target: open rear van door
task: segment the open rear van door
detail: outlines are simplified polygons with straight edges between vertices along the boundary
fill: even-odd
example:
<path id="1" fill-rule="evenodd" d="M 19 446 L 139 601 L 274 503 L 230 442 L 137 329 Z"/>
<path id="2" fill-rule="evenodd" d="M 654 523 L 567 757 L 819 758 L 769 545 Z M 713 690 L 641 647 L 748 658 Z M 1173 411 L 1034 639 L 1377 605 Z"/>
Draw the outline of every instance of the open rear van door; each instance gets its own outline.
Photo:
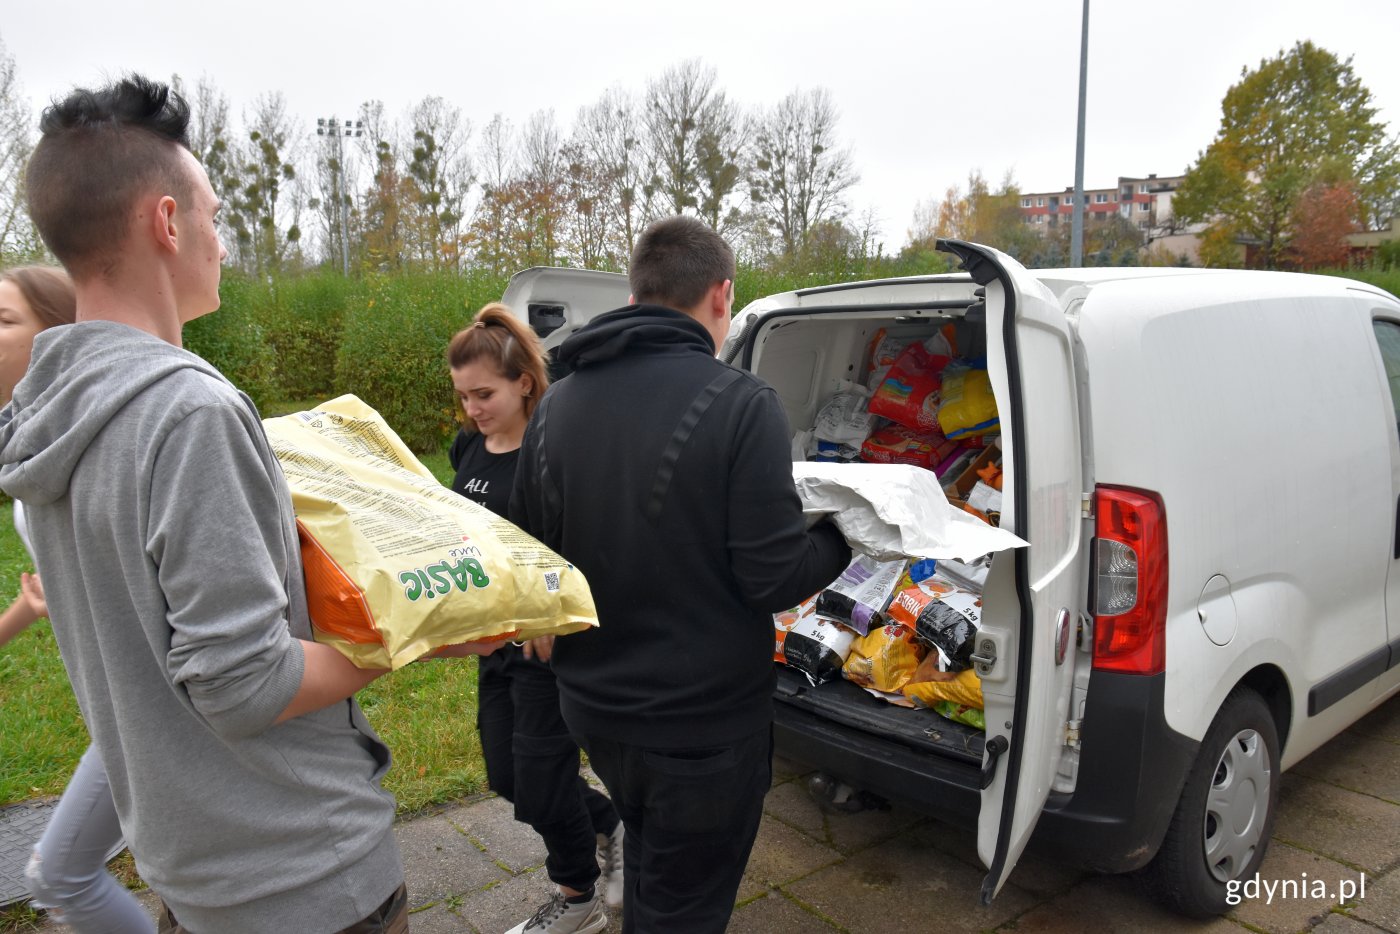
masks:
<path id="1" fill-rule="evenodd" d="M 1067 728 L 1081 614 L 1086 611 L 1088 551 L 1074 337 L 1058 300 L 1045 286 L 1011 258 L 989 247 L 946 239 L 937 248 L 955 255 L 985 292 L 988 372 L 998 405 L 1004 458 L 1002 525 L 1030 543 L 1030 547 L 1000 554 L 986 581 L 975 663 L 982 681 L 987 732 L 978 838 L 979 855 L 989 869 L 981 890 L 984 904 L 995 896 L 1018 860 L 1040 815 L 1071 733 Z"/>
<path id="2" fill-rule="evenodd" d="M 545 350 L 551 352 L 569 336 L 601 314 L 628 305 L 630 292 L 626 275 L 592 270 L 551 267 L 531 267 L 512 276 L 501 299 L 540 336 Z"/>

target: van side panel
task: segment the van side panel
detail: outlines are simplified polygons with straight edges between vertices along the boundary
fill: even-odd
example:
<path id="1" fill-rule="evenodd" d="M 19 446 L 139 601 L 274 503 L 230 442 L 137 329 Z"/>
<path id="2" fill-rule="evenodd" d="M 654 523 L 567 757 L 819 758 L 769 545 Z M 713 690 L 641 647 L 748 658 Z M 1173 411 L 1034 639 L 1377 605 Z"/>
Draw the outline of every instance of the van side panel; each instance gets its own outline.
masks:
<path id="1" fill-rule="evenodd" d="M 1163 495 L 1171 543 L 1164 716 L 1173 730 L 1200 740 L 1228 691 L 1247 671 L 1266 662 L 1282 668 L 1292 692 L 1295 728 L 1285 742 L 1285 767 L 1365 710 L 1371 692 L 1358 691 L 1313 723 L 1306 722 L 1308 689 L 1385 642 L 1384 582 L 1390 555 L 1393 512 L 1388 445 L 1389 402 L 1378 393 L 1369 317 L 1359 300 L 1334 293 L 1298 294 L 1310 277 L 1279 275 L 1153 281 L 1150 291 L 1135 283 L 1106 283 L 1092 289 L 1081 310 L 1079 332 L 1089 360 L 1096 482 L 1143 487 Z"/>

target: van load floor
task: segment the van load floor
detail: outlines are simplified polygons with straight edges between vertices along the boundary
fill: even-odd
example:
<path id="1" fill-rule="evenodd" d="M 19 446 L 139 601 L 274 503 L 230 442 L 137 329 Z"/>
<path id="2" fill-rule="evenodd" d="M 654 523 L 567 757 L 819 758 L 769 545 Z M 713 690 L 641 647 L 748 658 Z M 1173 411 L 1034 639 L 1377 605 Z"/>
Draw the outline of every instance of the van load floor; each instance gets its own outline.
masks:
<path id="1" fill-rule="evenodd" d="M 776 697 L 779 703 L 786 703 L 833 721 L 868 732 L 886 741 L 897 742 L 917 750 L 932 751 L 980 766 L 983 758 L 985 737 L 983 732 L 948 719 L 931 710 L 904 708 L 876 698 L 851 682 L 840 679 L 813 687 L 802 673 L 780 665 L 777 672 Z"/>

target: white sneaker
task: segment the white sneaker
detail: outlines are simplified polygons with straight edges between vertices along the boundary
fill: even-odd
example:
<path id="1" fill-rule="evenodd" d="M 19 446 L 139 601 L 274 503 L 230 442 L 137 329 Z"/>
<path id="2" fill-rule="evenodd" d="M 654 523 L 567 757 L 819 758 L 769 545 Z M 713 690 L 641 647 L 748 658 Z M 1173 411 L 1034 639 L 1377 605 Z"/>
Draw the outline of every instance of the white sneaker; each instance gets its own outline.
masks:
<path id="1" fill-rule="evenodd" d="M 593 897 L 589 901 L 573 904 L 566 902 L 564 894 L 556 889 L 550 900 L 539 908 L 531 918 L 510 930 L 506 934 L 596 934 L 605 928 L 608 920 L 602 899 L 598 896 L 596 886 Z"/>
<path id="2" fill-rule="evenodd" d="M 623 847 L 624 831 L 623 824 L 620 820 L 611 835 L 597 834 L 598 847 L 597 852 L 601 870 L 601 874 L 596 884 L 597 890 L 602 892 L 606 905 L 610 908 L 616 909 L 622 907 L 624 896 L 624 878 Z"/>

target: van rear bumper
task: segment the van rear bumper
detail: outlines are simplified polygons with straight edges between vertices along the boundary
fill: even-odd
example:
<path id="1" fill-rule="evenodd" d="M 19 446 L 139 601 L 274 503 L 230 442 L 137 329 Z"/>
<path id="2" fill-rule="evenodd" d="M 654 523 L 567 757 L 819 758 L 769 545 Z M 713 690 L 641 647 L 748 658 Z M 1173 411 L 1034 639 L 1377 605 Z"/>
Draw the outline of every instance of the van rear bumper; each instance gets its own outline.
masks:
<path id="1" fill-rule="evenodd" d="M 1097 671 L 1091 676 L 1081 738 L 1081 758 L 1075 793 L 1051 797 L 1041 815 L 1030 846 L 1035 852 L 1056 855 L 1097 872 L 1120 873 L 1139 869 L 1153 858 L 1166 832 L 1199 743 L 1169 729 L 1163 715 L 1164 675 L 1144 676 Z M 775 704 L 775 745 L 780 755 L 830 774 L 854 788 L 866 790 L 962 826 L 975 827 L 980 806 L 980 769 L 967 763 L 892 742 L 780 702 Z"/>
<path id="2" fill-rule="evenodd" d="M 774 738 L 776 754 L 831 775 L 847 784 L 962 826 L 975 827 L 980 798 L 980 768 L 970 763 L 906 746 L 797 708 L 780 700 L 775 704 Z"/>
<path id="3" fill-rule="evenodd" d="M 1081 756 L 1075 791 L 1070 795 L 1052 796 L 1045 806 L 1033 838 L 1035 850 L 1065 856 L 1090 869 L 1110 874 L 1140 869 L 1154 857 L 1173 817 L 1184 782 L 1197 754 L 1200 743 L 1172 730 L 1166 723 L 1163 705 L 1165 674 L 1147 676 L 1094 671 L 1089 682 L 1085 716 L 1081 728 Z"/>

